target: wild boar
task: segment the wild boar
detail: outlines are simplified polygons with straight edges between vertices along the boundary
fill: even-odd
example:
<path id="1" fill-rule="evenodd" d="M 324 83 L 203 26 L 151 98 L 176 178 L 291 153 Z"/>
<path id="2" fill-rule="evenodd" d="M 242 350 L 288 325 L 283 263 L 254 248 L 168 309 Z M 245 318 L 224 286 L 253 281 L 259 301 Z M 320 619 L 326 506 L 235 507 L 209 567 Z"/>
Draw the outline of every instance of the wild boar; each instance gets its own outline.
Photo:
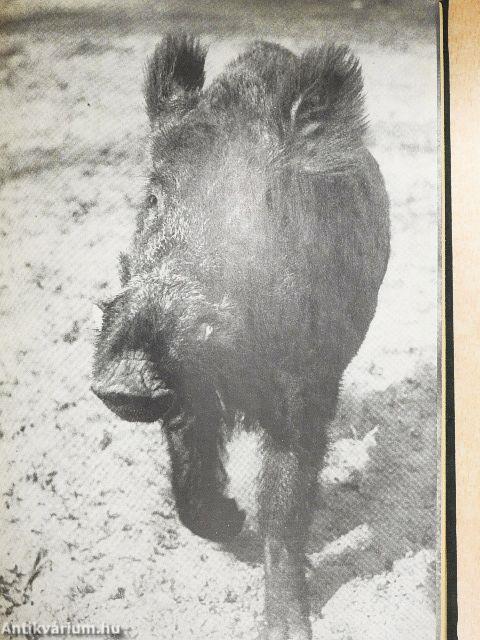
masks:
<path id="1" fill-rule="evenodd" d="M 227 479 L 223 462 L 224 437 L 240 412 L 246 428 L 254 424 L 264 432 L 263 459 L 259 495 L 259 523 L 264 546 L 266 590 L 265 603 L 266 632 L 269 639 L 311 639 L 303 555 L 318 470 L 324 455 L 327 425 L 334 415 L 342 373 L 359 349 L 376 310 L 377 296 L 387 265 L 389 253 L 389 206 L 383 178 L 363 139 L 366 131 L 362 77 L 359 63 L 346 46 L 312 47 L 299 56 L 276 44 L 256 41 L 203 91 L 206 50 L 193 36 L 169 33 L 157 47 L 147 66 L 145 88 L 146 106 L 151 125 L 152 168 L 130 253 L 121 256 L 122 291 L 104 305 L 102 326 L 95 354 L 93 392 L 122 419 L 143 422 L 162 420 L 170 452 L 172 484 L 180 520 L 197 535 L 226 542 L 241 530 L 245 515 L 225 493 Z"/>

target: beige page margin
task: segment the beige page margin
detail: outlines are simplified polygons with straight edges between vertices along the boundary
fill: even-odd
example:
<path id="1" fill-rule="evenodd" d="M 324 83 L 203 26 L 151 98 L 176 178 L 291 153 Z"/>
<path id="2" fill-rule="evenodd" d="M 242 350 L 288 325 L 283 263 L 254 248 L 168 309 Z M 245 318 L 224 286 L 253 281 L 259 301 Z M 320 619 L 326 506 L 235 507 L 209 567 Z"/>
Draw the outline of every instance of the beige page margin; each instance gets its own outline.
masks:
<path id="1" fill-rule="evenodd" d="M 480 0 L 450 0 L 449 29 L 452 191 L 455 382 L 457 500 L 457 554 L 459 619 L 458 640 L 479 640 L 480 632 L 480 431 L 478 427 L 480 412 L 480 394 L 477 387 L 480 374 L 480 110 Z"/>

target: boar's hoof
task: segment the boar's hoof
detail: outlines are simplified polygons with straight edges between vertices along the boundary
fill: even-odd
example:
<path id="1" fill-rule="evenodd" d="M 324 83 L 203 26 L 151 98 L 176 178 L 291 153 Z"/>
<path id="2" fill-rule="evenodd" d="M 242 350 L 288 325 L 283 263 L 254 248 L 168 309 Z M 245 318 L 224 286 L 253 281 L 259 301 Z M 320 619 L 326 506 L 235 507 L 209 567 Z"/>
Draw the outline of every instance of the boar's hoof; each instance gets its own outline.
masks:
<path id="1" fill-rule="evenodd" d="M 216 494 L 207 498 L 202 498 L 199 502 L 189 505 L 189 507 L 179 510 L 180 518 L 183 524 L 195 534 L 207 539 L 218 542 L 227 542 L 234 538 L 241 530 L 246 516 L 245 511 L 238 508 L 234 499 L 228 498 L 220 494 Z"/>

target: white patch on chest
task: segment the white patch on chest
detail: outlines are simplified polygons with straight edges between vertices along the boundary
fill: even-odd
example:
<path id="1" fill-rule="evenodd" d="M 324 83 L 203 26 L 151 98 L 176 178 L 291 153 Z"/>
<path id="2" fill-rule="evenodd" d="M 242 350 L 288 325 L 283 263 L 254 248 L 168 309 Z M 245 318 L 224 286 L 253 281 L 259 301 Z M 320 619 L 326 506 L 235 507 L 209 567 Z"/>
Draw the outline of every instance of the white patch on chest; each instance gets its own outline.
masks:
<path id="1" fill-rule="evenodd" d="M 257 518 L 258 504 L 257 495 L 262 464 L 262 433 L 254 430 L 247 432 L 236 429 L 226 446 L 226 452 L 225 467 L 229 480 L 227 487 L 228 496 L 235 499 L 239 508 L 244 509 L 247 515 L 246 522 L 248 528 L 257 529 Z"/>

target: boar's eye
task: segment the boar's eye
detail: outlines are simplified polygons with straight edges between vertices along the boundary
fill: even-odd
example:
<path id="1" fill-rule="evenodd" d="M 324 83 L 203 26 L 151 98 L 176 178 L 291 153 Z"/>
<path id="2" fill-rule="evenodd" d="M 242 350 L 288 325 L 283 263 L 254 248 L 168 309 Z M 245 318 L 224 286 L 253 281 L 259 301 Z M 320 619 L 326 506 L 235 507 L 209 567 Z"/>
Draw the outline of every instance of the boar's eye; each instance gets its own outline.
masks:
<path id="1" fill-rule="evenodd" d="M 148 208 L 152 208 L 158 205 L 158 201 L 157 197 L 153 194 L 150 194 L 147 198 L 147 199 L 146 203 Z"/>

